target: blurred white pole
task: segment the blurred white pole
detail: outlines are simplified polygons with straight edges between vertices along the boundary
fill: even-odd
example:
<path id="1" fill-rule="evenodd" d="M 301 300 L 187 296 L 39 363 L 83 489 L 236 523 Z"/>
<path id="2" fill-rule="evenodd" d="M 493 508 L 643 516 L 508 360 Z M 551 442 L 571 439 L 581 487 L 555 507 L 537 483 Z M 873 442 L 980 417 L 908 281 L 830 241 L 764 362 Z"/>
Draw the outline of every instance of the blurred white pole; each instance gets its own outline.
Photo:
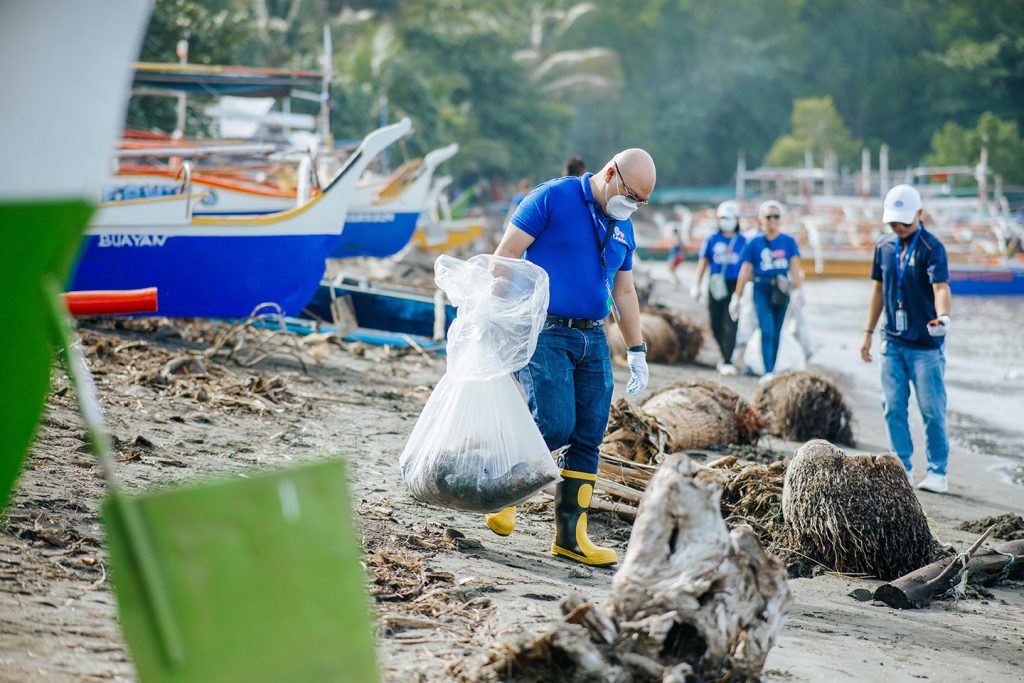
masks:
<path id="1" fill-rule="evenodd" d="M 176 126 L 172 136 L 173 139 L 182 139 L 184 135 L 186 126 L 186 116 L 187 96 L 184 92 L 180 92 L 177 97 L 176 118 Z M 189 34 L 187 31 L 185 37 L 179 40 L 176 46 L 176 54 L 179 59 L 179 64 L 184 65 L 188 63 L 189 41 L 188 43 Z"/>
<path id="2" fill-rule="evenodd" d="M 889 177 L 889 148 L 887 144 L 882 144 L 879 153 L 879 193 L 881 197 L 888 191 L 890 182 Z"/>

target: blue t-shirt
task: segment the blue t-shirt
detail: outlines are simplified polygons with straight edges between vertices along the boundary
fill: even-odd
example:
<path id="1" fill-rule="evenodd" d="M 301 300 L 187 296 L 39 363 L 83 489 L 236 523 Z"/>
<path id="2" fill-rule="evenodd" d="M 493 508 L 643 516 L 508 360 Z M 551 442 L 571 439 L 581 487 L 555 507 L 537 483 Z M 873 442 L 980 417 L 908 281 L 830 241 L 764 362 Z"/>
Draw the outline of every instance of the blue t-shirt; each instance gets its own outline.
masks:
<path id="1" fill-rule="evenodd" d="M 937 237 L 919 227 L 920 235 L 911 254 L 905 254 L 905 267 L 903 281 L 903 307 L 907 314 L 907 330 L 896 332 L 896 311 L 898 307 L 898 281 L 897 258 L 903 248 L 898 237 L 892 233 L 884 234 L 875 245 L 871 278 L 882 282 L 884 302 L 884 338 L 890 341 L 918 349 L 934 349 L 942 346 L 945 337 L 931 337 L 927 331 L 927 323 L 937 317 L 932 285 L 949 281 L 948 264 L 946 250 Z M 913 239 L 913 234 L 908 242 L 908 248 Z"/>
<path id="2" fill-rule="evenodd" d="M 548 313 L 562 317 L 601 320 L 609 313 L 608 288 L 613 287 L 616 272 L 631 270 L 635 239 L 631 220 L 617 222 L 605 248 L 607 273 L 602 272 L 598 241 L 604 241 L 611 219 L 606 216 L 593 196 L 589 181 L 593 174 L 587 173 L 580 177 L 564 177 L 541 184 L 527 195 L 512 216 L 511 223 L 534 238 L 523 258 L 545 269 L 550 279 L 550 299 Z"/>
<path id="3" fill-rule="evenodd" d="M 764 234 L 760 234 L 750 240 L 746 245 L 741 257 L 741 261 L 752 263 L 755 284 L 763 284 L 769 282 L 772 277 L 789 274 L 789 258 L 800 255 L 796 240 L 788 234 L 781 233 L 769 241 Z"/>
<path id="4" fill-rule="evenodd" d="M 747 240 L 737 232 L 730 235 L 720 231 L 706 237 L 700 249 L 700 257 L 708 260 L 711 275 L 724 271 L 726 280 L 737 280 L 742 263 L 741 256 Z"/>

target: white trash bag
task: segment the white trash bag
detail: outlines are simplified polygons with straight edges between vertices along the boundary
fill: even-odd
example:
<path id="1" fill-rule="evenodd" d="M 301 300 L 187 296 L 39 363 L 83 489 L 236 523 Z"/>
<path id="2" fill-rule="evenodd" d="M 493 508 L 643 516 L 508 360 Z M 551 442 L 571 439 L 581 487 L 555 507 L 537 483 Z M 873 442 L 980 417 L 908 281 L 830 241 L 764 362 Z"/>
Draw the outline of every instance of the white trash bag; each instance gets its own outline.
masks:
<path id="1" fill-rule="evenodd" d="M 435 281 L 458 309 L 447 336 L 447 371 L 432 392 L 401 455 L 400 464 L 405 482 L 416 499 L 457 509 L 490 513 L 526 500 L 542 488 L 560 479 L 558 470 L 512 375 L 528 363 L 546 318 L 549 295 L 548 276 L 543 269 L 526 261 L 482 254 L 464 261 L 442 254 L 435 263 Z"/>
<path id="2" fill-rule="evenodd" d="M 800 345 L 794 336 L 784 329 L 781 333 L 781 338 L 774 370 L 776 374 L 788 371 L 801 371 L 806 369 L 806 358 Z M 764 363 L 761 351 L 761 329 L 755 330 L 744 351 L 743 357 L 745 368 L 757 375 L 764 375 Z"/>

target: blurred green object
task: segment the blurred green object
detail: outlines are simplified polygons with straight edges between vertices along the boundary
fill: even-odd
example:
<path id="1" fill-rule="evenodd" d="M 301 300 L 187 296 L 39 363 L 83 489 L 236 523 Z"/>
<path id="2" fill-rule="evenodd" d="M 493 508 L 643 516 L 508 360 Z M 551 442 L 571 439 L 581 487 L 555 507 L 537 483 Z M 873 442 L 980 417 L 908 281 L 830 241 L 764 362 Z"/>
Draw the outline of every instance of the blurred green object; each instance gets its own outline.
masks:
<path id="1" fill-rule="evenodd" d="M 82 232 L 93 210 L 92 204 L 81 200 L 37 200 L 24 202 L 0 201 L 0 252 L 5 260 L 0 272 L 0 291 L 4 292 L 6 332 L 0 336 L 0 376 L 2 383 L 0 394 L 0 413 L 3 417 L 4 432 L 0 445 L 0 514 L 5 509 L 35 433 L 48 391 L 54 344 L 50 315 L 42 284 L 44 277 L 52 276 L 61 282 L 65 281 Z"/>
<path id="2" fill-rule="evenodd" d="M 102 512 L 122 627 L 141 680 L 193 682 L 254 681 L 325 681 L 368 682 L 377 680 L 374 646 L 358 546 L 353 529 L 342 460 L 334 460 L 248 479 L 206 484 L 130 497 L 115 491 Z M 143 583 L 120 510 L 124 505 L 136 508 L 181 640 L 183 659 L 178 665 L 169 662 L 161 648 Z"/>
<path id="3" fill-rule="evenodd" d="M 343 461 L 333 460 L 251 477 L 179 487 L 131 496 L 120 490 L 113 469 L 110 446 L 94 386 L 79 349 L 55 279 L 45 284 L 54 332 L 63 342 L 66 363 L 94 451 L 98 458 L 110 492 L 102 513 L 122 629 L 141 681 L 187 683 L 326 681 L 369 683 L 378 681 L 374 642 L 359 548 L 354 530 Z"/>

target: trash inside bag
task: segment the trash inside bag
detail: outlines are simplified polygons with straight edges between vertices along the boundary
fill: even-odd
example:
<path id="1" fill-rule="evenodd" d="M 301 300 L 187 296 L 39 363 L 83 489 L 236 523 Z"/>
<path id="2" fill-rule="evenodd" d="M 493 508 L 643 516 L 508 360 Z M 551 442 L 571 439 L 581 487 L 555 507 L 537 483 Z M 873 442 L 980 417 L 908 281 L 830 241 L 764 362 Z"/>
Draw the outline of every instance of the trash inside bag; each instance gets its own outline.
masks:
<path id="1" fill-rule="evenodd" d="M 463 261 L 444 255 L 435 262 L 436 281 L 457 307 L 457 316 L 449 330 L 447 349 L 447 372 L 432 392 L 399 460 L 403 476 L 412 494 L 420 500 L 462 510 L 490 513 L 524 501 L 549 484 L 559 480 L 559 472 L 511 374 L 528 364 L 545 319 L 548 301 L 548 277 L 542 269 L 526 261 L 483 255 Z"/>

